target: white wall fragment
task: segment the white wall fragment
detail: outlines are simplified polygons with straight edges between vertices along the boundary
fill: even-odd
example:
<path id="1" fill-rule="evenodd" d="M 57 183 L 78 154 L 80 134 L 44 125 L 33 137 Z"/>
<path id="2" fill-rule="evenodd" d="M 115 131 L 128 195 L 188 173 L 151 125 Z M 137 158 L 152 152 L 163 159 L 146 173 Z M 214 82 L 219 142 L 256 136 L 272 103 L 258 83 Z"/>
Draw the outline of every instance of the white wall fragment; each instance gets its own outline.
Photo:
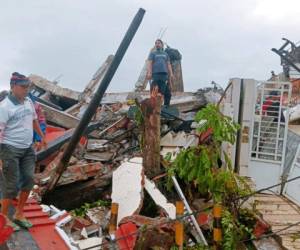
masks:
<path id="1" fill-rule="evenodd" d="M 154 201 L 159 207 L 163 208 L 171 219 L 175 219 L 176 217 L 176 208 L 172 203 L 168 203 L 167 199 L 165 197 L 156 186 L 155 183 L 151 181 L 147 178 L 145 178 L 145 188 Z"/>
<path id="2" fill-rule="evenodd" d="M 143 175 L 142 158 L 137 158 L 137 157 L 123 163 L 113 172 L 112 189 L 112 202 L 119 204 L 118 214 L 118 218 L 117 222 L 119 223 L 121 219 L 127 216 L 130 216 L 137 212 L 141 209 L 143 196 L 143 187 L 142 185 Z"/>

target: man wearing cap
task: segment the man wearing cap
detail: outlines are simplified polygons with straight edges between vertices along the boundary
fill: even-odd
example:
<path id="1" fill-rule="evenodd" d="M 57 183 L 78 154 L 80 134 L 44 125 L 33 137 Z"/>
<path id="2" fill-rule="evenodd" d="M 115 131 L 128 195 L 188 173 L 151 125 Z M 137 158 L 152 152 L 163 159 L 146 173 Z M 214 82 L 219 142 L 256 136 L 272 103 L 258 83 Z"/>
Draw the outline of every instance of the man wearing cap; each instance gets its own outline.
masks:
<path id="1" fill-rule="evenodd" d="M 147 72 L 147 79 L 152 79 L 151 86 L 151 92 L 156 85 L 159 91 L 164 97 L 164 105 L 169 106 L 171 98 L 172 81 L 174 77 L 168 54 L 163 50 L 163 44 L 162 40 L 158 39 L 155 42 L 155 49 L 150 54 L 148 59 Z"/>
<path id="2" fill-rule="evenodd" d="M 8 214 L 8 209 L 12 199 L 16 198 L 20 189 L 16 211 L 14 217 L 14 223 L 9 220 L 9 224 L 16 230 L 20 229 L 17 225 L 28 228 L 33 225 L 23 216 L 23 209 L 30 192 L 34 184 L 33 178 L 35 165 L 35 154 L 32 147 L 33 135 L 33 129 L 42 137 L 42 143 L 45 147 L 47 145 L 39 125 L 33 103 L 27 96 L 30 83 L 29 79 L 23 75 L 16 72 L 12 74 L 10 84 L 11 90 L 7 97 L 0 103 L 0 160 L 2 161 L 1 186 L 2 197 L 1 204 L 1 211 L 6 217 Z"/>

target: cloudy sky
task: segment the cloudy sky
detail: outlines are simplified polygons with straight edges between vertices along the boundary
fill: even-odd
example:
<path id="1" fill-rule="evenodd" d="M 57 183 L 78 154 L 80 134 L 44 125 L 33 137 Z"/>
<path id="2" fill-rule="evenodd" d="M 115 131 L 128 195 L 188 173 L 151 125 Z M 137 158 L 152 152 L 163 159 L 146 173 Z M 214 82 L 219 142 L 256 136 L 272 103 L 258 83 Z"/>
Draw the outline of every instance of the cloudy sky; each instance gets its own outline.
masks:
<path id="1" fill-rule="evenodd" d="M 225 0 L 207 0 L 95 0 L 0 0 L 0 89 L 8 89 L 11 72 L 18 71 L 27 75 L 32 73 L 40 75 L 52 81 L 60 76 L 59 81 L 60 85 L 81 91 L 97 69 L 109 54 L 114 54 L 138 8 L 143 7 L 146 11 L 143 21 L 120 66 L 109 88 L 110 92 L 132 90 L 149 50 L 161 29 L 167 27 L 167 30 L 163 38 L 168 44 L 180 50 L 183 56 L 182 64 L 184 81 L 186 90 L 195 90 L 208 85 L 213 80 L 225 87 L 229 78 L 238 77 L 261 79 L 269 78 L 271 69 L 278 73 L 281 69 L 279 57 L 269 50 L 274 47 L 279 48 L 282 44 L 281 38 L 285 37 L 295 42 L 300 41 L 300 0 Z"/>

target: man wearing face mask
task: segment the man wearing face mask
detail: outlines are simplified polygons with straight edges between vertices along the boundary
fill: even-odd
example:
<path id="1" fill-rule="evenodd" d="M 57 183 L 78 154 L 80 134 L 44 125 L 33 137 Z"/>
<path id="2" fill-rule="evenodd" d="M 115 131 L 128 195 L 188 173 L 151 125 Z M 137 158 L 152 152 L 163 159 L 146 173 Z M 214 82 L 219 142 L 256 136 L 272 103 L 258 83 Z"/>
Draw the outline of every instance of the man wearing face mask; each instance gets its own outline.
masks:
<path id="1" fill-rule="evenodd" d="M 15 231 L 20 230 L 19 226 L 26 228 L 33 226 L 24 216 L 23 209 L 30 192 L 34 184 L 33 178 L 35 165 L 35 153 L 32 147 L 33 135 L 33 129 L 41 136 L 43 146 L 47 145 L 43 134 L 40 128 L 36 113 L 32 102 L 27 96 L 30 83 L 28 78 L 21 74 L 14 72 L 10 80 L 11 91 L 5 99 L 0 104 L 0 160 L 2 164 L 1 179 L 1 213 L 6 216 L 8 215 L 8 209 L 13 199 L 18 196 L 18 203 L 16 208 L 16 212 L 14 216 L 14 223 L 8 219 L 8 225 L 12 226 Z M 18 190 L 20 190 L 20 194 L 18 195 Z"/>
<path id="2" fill-rule="evenodd" d="M 147 79 L 151 80 L 151 91 L 157 86 L 159 91 L 164 97 L 164 105 L 169 106 L 171 98 L 172 81 L 174 77 L 173 74 L 169 56 L 163 49 L 163 44 L 162 40 L 158 39 L 155 42 L 155 48 L 150 54 L 148 58 L 147 73 Z"/>

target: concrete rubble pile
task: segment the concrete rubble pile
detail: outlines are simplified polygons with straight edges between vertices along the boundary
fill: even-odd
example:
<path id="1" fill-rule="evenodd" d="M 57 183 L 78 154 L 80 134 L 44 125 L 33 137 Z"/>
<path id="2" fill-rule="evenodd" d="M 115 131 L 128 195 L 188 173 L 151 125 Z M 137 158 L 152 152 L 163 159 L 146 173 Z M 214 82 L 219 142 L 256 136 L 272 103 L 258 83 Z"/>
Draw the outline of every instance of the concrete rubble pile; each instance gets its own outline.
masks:
<path id="1" fill-rule="evenodd" d="M 63 173 L 54 190 L 45 196 L 48 185 L 56 171 L 64 150 L 74 130 L 78 124 L 98 85 L 114 57 L 110 55 L 81 93 L 76 91 L 59 86 L 57 82 L 51 82 L 44 78 L 36 75 L 29 76 L 33 85 L 30 93 L 35 96 L 36 100 L 43 108 L 47 122 L 46 136 L 49 142 L 48 148 L 37 151 L 38 166 L 35 175 L 36 186 L 32 194 L 36 199 L 44 204 L 51 204 L 63 210 L 72 210 L 68 220 L 61 227 L 66 235 L 65 239 L 70 246 L 79 249 L 96 246 L 92 249 L 106 249 L 98 245 L 102 243 L 107 246 L 111 246 L 115 237 L 120 237 L 124 234 L 121 229 L 132 231 L 147 225 L 154 228 L 142 234 L 145 241 L 140 242 L 141 237 L 136 237 L 131 243 L 141 247 L 162 244 L 170 246 L 174 245 L 174 231 L 172 223 L 164 224 L 169 219 L 175 219 L 175 207 L 158 188 L 155 182 L 144 175 L 139 143 L 141 133 L 131 109 L 134 105 L 150 96 L 149 91 L 118 93 L 106 93 L 103 98 L 91 122 L 73 153 L 67 169 Z M 187 134 L 194 117 L 196 111 L 207 104 L 219 100 L 222 90 L 210 88 L 194 92 L 173 92 L 170 108 L 162 109 L 162 133 L 161 155 L 177 150 L 195 137 Z M 143 200 L 145 195 L 150 196 L 157 206 L 159 215 L 154 218 L 140 214 L 144 206 Z M 119 203 L 118 224 L 118 229 L 115 234 L 109 234 L 110 206 L 111 202 Z M 127 242 L 117 241 L 116 244 L 120 247 Z M 154 236 L 159 238 L 153 242 Z"/>

